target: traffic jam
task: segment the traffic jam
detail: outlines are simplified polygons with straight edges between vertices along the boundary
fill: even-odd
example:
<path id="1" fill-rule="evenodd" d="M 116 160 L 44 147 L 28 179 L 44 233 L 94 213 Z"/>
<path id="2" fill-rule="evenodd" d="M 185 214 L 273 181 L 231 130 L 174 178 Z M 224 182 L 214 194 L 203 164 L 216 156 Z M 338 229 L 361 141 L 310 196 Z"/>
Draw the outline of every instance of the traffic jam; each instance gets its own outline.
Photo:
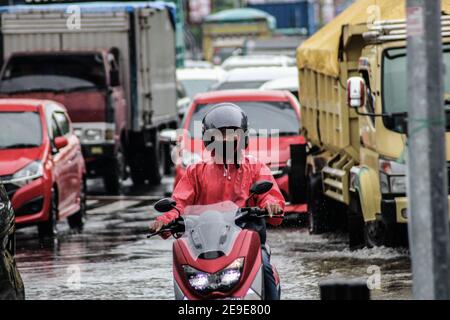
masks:
<path id="1" fill-rule="evenodd" d="M 195 1 L 119 1 L 101 2 L 50 1 L 43 3 L 11 1 L 0 7 L 0 251 L 0 299 L 55 300 L 209 300 L 213 299 L 278 300 L 361 299 L 414 299 L 411 249 L 408 238 L 409 202 L 407 195 L 407 38 L 405 28 L 405 1 L 375 1 L 378 9 L 375 20 L 369 13 L 373 0 L 338 1 L 331 13 L 313 1 L 289 1 L 223 1 L 227 6 L 209 0 L 201 18 L 193 10 Z M 442 31 L 444 64 L 448 63 L 449 34 Z M 450 1 L 442 0 L 442 22 L 450 12 Z"/>

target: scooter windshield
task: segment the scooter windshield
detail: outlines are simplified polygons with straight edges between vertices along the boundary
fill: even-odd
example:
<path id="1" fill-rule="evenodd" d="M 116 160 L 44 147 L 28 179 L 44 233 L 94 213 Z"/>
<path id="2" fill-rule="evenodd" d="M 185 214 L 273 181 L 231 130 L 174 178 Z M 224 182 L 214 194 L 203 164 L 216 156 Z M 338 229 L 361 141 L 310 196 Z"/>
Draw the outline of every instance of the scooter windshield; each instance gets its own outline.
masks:
<path id="1" fill-rule="evenodd" d="M 236 204 L 230 201 L 227 201 L 209 205 L 199 205 L 187 206 L 184 211 L 183 217 L 185 221 L 185 231 L 183 237 L 186 241 L 192 253 L 196 258 L 209 259 L 214 259 L 224 255 L 229 255 L 236 237 L 241 229 L 235 223 L 236 214 L 239 208 Z"/>

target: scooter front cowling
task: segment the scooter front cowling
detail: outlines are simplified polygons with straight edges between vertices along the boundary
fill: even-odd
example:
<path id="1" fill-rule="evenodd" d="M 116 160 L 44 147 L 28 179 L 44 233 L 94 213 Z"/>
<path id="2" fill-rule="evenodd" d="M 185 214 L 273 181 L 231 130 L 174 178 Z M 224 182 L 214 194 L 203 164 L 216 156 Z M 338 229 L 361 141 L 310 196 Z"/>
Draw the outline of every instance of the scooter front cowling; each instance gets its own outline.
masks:
<path id="1" fill-rule="evenodd" d="M 224 299 L 263 299 L 264 275 L 262 263 L 262 256 L 259 235 L 255 232 L 248 230 L 241 230 L 235 240 L 231 252 L 227 255 L 216 254 L 207 259 L 194 257 L 185 239 L 182 238 L 175 241 L 173 245 L 173 259 L 174 291 L 176 300 Z M 243 264 L 240 270 L 239 279 L 230 287 L 228 286 L 227 290 L 220 289 L 220 285 L 224 283 L 229 284 L 232 278 L 237 276 L 236 271 L 226 268 L 234 265 L 243 258 Z M 192 269 L 199 272 L 188 275 L 186 271 L 187 266 Z M 216 286 L 219 286 L 217 290 L 211 289 Z M 231 270 L 234 272 L 227 272 Z"/>

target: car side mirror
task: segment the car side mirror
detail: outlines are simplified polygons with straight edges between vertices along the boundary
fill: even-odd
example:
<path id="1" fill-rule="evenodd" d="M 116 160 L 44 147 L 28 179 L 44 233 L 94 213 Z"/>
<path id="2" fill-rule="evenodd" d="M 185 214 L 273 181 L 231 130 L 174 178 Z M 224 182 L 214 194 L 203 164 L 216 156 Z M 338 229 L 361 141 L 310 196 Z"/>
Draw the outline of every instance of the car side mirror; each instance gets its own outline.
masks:
<path id="1" fill-rule="evenodd" d="M 175 208 L 176 204 L 176 201 L 171 198 L 163 198 L 155 203 L 154 208 L 159 212 L 167 212 Z"/>
<path id="2" fill-rule="evenodd" d="M 54 139 L 54 145 L 57 150 L 59 150 L 63 148 L 68 145 L 68 140 L 67 138 L 63 136 L 59 136 Z"/>
<path id="3" fill-rule="evenodd" d="M 366 85 L 364 79 L 360 77 L 350 77 L 347 82 L 347 101 L 348 107 L 357 109 L 364 106 L 366 101 Z"/>
<path id="4" fill-rule="evenodd" d="M 119 70 L 117 69 L 111 69 L 109 73 L 110 82 L 110 86 L 113 87 L 120 86 L 120 81 Z"/>
<path id="5" fill-rule="evenodd" d="M 266 193 L 272 189 L 273 185 L 274 184 L 270 181 L 264 180 L 256 182 L 251 186 L 250 191 L 250 193 L 260 195 Z"/>

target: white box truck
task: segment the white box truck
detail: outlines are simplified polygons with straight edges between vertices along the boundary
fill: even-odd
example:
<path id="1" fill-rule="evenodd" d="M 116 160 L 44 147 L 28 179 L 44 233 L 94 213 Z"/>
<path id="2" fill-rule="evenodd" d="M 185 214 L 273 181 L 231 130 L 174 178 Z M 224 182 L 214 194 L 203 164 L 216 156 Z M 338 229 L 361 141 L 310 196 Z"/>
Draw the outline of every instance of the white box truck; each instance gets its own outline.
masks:
<path id="1" fill-rule="evenodd" d="M 141 184 L 147 181 L 153 184 L 158 184 L 169 161 L 169 152 L 159 144 L 159 132 L 163 129 L 177 127 L 175 62 L 175 6 L 161 2 L 135 2 L 103 3 L 93 3 L 8 6 L 0 8 L 1 29 L 0 44 L 1 56 L 4 61 L 0 76 L 0 97 L 42 98 L 58 101 L 66 106 L 73 122 L 74 129 L 81 141 L 89 175 L 103 177 L 107 192 L 118 193 L 125 177 L 130 174 L 134 184 Z"/>

